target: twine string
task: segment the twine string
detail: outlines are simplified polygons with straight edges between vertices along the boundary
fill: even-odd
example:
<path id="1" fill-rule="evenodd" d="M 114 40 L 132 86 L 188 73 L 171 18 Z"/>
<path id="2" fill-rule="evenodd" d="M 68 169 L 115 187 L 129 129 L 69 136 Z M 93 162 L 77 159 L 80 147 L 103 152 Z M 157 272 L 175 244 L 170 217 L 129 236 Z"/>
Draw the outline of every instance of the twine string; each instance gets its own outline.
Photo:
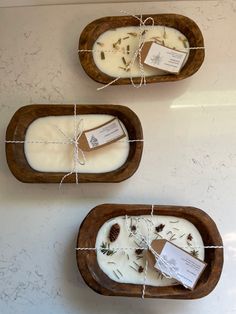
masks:
<path id="1" fill-rule="evenodd" d="M 62 185 L 66 178 L 75 173 L 75 183 L 78 184 L 79 182 L 79 172 L 78 167 L 79 165 L 83 166 L 87 163 L 85 153 L 78 143 L 84 131 L 84 122 L 82 118 L 78 121 L 77 112 L 77 107 L 75 103 L 73 113 L 73 135 L 72 137 L 67 134 L 60 128 L 56 125 L 54 125 L 55 129 L 62 135 L 63 140 L 54 140 L 50 141 L 37 139 L 35 140 L 5 140 L 4 142 L 7 144 L 56 144 L 69 145 L 73 145 L 73 165 L 71 171 L 65 174 L 61 179 L 59 185 L 59 190 L 62 186 Z M 121 143 L 128 143 L 143 142 L 145 139 L 122 139 L 117 141 Z"/>
<path id="2" fill-rule="evenodd" d="M 86 161 L 86 158 L 84 152 L 79 145 L 79 141 L 81 136 L 83 133 L 83 119 L 80 119 L 77 123 L 77 118 L 76 105 L 74 105 L 74 120 L 73 118 L 74 126 L 74 133 L 73 138 L 68 137 L 65 133 L 61 131 L 62 135 L 66 137 L 73 145 L 73 167 L 71 171 L 63 176 L 58 187 L 61 188 L 63 181 L 68 177 L 73 174 L 75 174 L 75 183 L 78 184 L 79 182 L 79 178 L 78 165 L 85 165 Z M 80 154 L 82 157 L 82 162 L 80 159 Z"/>
<path id="3" fill-rule="evenodd" d="M 140 18 L 139 16 L 128 13 L 127 11 L 121 10 L 120 12 L 126 15 L 130 15 L 131 16 L 139 21 L 139 27 L 138 48 L 134 51 L 129 51 L 134 54 L 133 55 L 130 62 L 129 66 L 130 72 L 130 76 L 129 78 L 133 87 L 138 88 L 142 87 L 142 85 L 146 85 L 146 78 L 143 64 L 141 61 L 141 54 L 143 47 L 145 43 L 146 32 L 145 31 L 145 26 L 151 26 L 153 29 L 155 25 L 154 19 L 150 16 L 144 19 L 143 21 L 143 17 L 141 13 Z M 88 53 L 86 52 L 93 53 L 98 53 L 102 52 L 107 53 L 114 53 L 118 51 L 114 49 L 109 50 L 91 49 L 78 49 L 78 53 Z M 136 58 L 138 62 L 138 66 L 140 74 L 140 82 L 137 84 L 135 84 L 133 75 L 132 74 L 132 70 L 134 66 L 136 60 Z M 113 80 L 102 86 L 96 89 L 99 91 L 104 89 L 115 83 L 123 77 L 119 76 L 118 76 L 113 79 Z M 185 50 L 200 50 L 205 49 L 205 47 L 200 46 L 198 47 L 186 47 Z M 152 39 L 149 41 L 156 42 L 154 41 L 156 40 Z"/>
<path id="4" fill-rule="evenodd" d="M 151 231 L 151 226 L 155 225 L 153 224 L 154 213 L 154 204 L 151 207 L 151 220 L 147 218 L 143 217 L 137 217 L 136 222 L 144 221 L 146 223 L 147 231 L 147 237 L 139 231 L 139 224 L 136 225 L 136 229 L 137 230 L 133 231 L 128 222 L 128 215 L 125 216 L 125 223 L 127 232 L 143 245 L 139 245 L 139 249 L 147 251 L 149 250 L 154 256 L 156 261 L 158 262 L 159 270 L 164 277 L 169 279 L 173 278 L 178 280 L 185 288 L 189 288 L 183 284 L 181 279 L 179 275 L 176 271 L 174 267 L 152 248 L 151 243 L 150 235 Z M 141 298 L 144 299 L 146 291 L 146 285 L 148 270 L 148 260 L 146 257 L 144 268 L 144 278 L 142 288 Z M 198 248 L 198 249 L 202 248 L 207 249 L 222 249 L 225 247 L 222 245 L 210 245 L 204 246 L 191 246 L 195 249 Z M 96 252 L 102 250 L 97 247 L 77 247 L 76 250 L 79 251 L 94 251 Z M 116 251 L 133 251 L 137 249 L 136 247 L 112 247 Z M 190 247 L 188 246 L 184 247 L 181 247 L 182 249 Z"/>

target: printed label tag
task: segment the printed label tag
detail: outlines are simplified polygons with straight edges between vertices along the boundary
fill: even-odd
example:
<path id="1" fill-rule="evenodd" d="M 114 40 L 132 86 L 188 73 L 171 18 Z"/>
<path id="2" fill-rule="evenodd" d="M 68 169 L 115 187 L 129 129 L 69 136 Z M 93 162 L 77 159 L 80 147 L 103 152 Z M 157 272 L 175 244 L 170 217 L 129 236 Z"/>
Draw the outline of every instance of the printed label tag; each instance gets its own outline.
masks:
<path id="1" fill-rule="evenodd" d="M 170 276 L 175 279 L 182 284 L 192 290 L 193 290 L 197 283 L 202 273 L 207 265 L 205 262 L 193 256 L 179 247 L 168 241 L 163 239 L 159 240 L 154 240 L 151 245 L 154 250 L 158 253 L 160 257 L 154 261 L 154 267 L 163 273 Z M 154 256 L 152 253 L 152 262 Z"/>
<path id="2" fill-rule="evenodd" d="M 95 150 L 115 142 L 126 136 L 126 135 L 118 119 L 119 118 L 113 118 L 113 119 L 99 126 L 89 130 L 84 131 L 79 141 L 79 145 L 82 150 L 87 151 Z"/>
<path id="3" fill-rule="evenodd" d="M 187 55 L 187 52 L 180 51 L 166 47 L 162 45 L 155 42 L 146 42 L 143 46 L 141 56 L 141 62 L 149 66 L 168 72 L 178 74 L 182 67 L 184 62 Z"/>

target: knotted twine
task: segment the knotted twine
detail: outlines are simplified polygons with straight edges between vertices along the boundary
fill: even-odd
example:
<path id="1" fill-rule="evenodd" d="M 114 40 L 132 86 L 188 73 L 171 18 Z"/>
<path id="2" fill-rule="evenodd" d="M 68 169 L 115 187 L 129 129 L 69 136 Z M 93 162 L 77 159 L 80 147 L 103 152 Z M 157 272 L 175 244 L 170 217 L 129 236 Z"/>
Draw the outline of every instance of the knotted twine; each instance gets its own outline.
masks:
<path id="1" fill-rule="evenodd" d="M 146 36 L 145 27 L 148 26 L 154 27 L 155 23 L 153 18 L 149 16 L 143 20 L 143 16 L 144 15 L 140 14 L 140 17 L 136 15 L 130 14 L 126 11 L 121 10 L 120 12 L 124 14 L 129 15 L 138 20 L 139 22 L 138 48 L 134 51 L 133 50 L 133 55 L 131 59 L 129 67 L 130 71 L 130 81 L 133 87 L 136 88 L 140 88 L 144 85 L 145 87 L 146 83 L 146 78 L 144 69 L 143 64 L 141 61 L 141 54 L 143 47 L 145 43 Z M 132 69 L 135 63 L 136 59 L 138 60 L 138 64 L 140 75 L 140 82 L 137 84 L 135 84 L 133 78 L 132 73 Z M 117 52 L 115 49 L 111 50 L 101 50 L 103 51 L 96 49 L 78 49 L 78 53 L 91 53 L 96 52 L 113 53 Z M 98 91 L 104 89 L 118 81 L 118 80 L 123 78 L 119 76 L 114 79 L 108 83 L 101 87 L 97 88 Z M 201 50 L 206 48 L 204 47 L 186 47 L 185 49 L 190 51 L 191 50 Z M 154 42 L 156 41 L 154 40 L 148 40 Z M 150 24 L 148 23 L 151 22 Z"/>
<path id="2" fill-rule="evenodd" d="M 65 179 L 70 175 L 75 174 L 75 183 L 78 184 L 79 182 L 79 173 L 78 166 L 82 164 L 82 166 L 86 164 L 86 157 L 84 152 L 80 146 L 79 143 L 80 138 L 84 131 L 83 120 L 81 118 L 78 122 L 77 109 L 76 103 L 74 106 L 73 121 L 73 136 L 71 137 L 59 128 L 56 125 L 55 127 L 63 136 L 64 140 L 55 140 L 51 141 L 37 140 L 28 141 L 22 140 L 5 140 L 5 143 L 10 144 L 56 144 L 69 145 L 73 145 L 73 166 L 71 170 L 63 176 L 61 180 L 59 185 L 59 189 L 60 189 Z M 139 142 L 143 142 L 143 139 L 129 139 L 125 140 L 119 140 L 116 142 L 126 142 L 130 143 Z"/>
<path id="3" fill-rule="evenodd" d="M 147 231 L 147 236 L 138 231 L 138 227 L 134 233 L 128 225 L 128 218 L 126 214 L 125 218 L 126 224 L 126 229 L 128 233 L 135 237 L 136 240 L 140 241 L 145 244 L 138 248 L 147 252 L 149 250 L 154 256 L 157 263 L 158 261 L 159 271 L 164 277 L 170 279 L 174 278 L 178 280 L 185 288 L 189 288 L 183 284 L 179 275 L 176 271 L 174 267 L 152 248 L 151 243 L 150 234 L 151 228 L 154 224 L 152 220 L 153 220 L 154 205 L 151 205 L 151 210 L 150 214 L 151 216 L 151 220 L 144 217 L 141 217 L 136 220 L 137 223 L 141 220 L 145 222 L 147 227 L 148 233 Z M 141 298 L 144 299 L 146 290 L 146 284 L 148 268 L 148 259 L 146 258 L 144 269 L 144 278 L 142 288 Z M 207 246 L 190 246 L 194 249 L 200 248 L 209 249 L 222 249 L 225 247 L 222 245 L 209 245 Z M 102 249 L 99 247 L 77 247 L 76 250 L 79 251 L 99 251 Z M 130 250 L 136 250 L 138 247 L 113 247 L 112 249 L 116 251 L 122 251 L 124 252 Z M 184 249 L 189 247 L 188 246 L 180 248 Z M 166 268 L 169 274 L 170 275 L 166 274 Z"/>

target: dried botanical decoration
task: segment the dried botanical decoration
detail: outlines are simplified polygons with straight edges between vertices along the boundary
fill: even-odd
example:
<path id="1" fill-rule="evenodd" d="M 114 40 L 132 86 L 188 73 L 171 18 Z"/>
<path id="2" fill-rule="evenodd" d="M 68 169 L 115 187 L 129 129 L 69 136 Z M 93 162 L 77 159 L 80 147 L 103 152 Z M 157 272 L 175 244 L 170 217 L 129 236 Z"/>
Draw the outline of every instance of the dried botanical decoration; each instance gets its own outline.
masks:
<path id="1" fill-rule="evenodd" d="M 130 35 L 134 37 L 137 37 L 137 33 L 133 32 L 130 32 L 126 34 Z"/>
<path id="2" fill-rule="evenodd" d="M 123 57 L 122 56 L 122 61 L 124 65 L 127 65 L 126 59 Z"/>
<path id="3" fill-rule="evenodd" d="M 137 269 L 135 268 L 131 265 L 128 266 L 137 272 Z"/>
<path id="4" fill-rule="evenodd" d="M 141 255 L 142 254 L 144 250 L 142 249 L 136 249 L 135 252 L 137 255 Z"/>
<path id="5" fill-rule="evenodd" d="M 101 60 L 105 60 L 105 54 L 102 50 L 101 53 Z"/>
<path id="6" fill-rule="evenodd" d="M 155 228 L 156 232 L 158 232 L 158 233 L 162 231 L 164 229 L 165 225 L 164 224 L 160 224 L 156 227 Z"/>
<path id="7" fill-rule="evenodd" d="M 143 257 L 143 255 L 138 255 L 136 258 L 136 260 L 142 259 Z"/>
<path id="8" fill-rule="evenodd" d="M 137 230 L 137 228 L 135 224 L 134 225 L 131 217 L 130 226 L 130 231 L 131 231 L 129 235 L 129 237 L 132 237 L 134 232 L 134 234 L 135 234 Z"/>
<path id="9" fill-rule="evenodd" d="M 144 270 L 143 266 L 142 266 L 138 264 L 134 261 L 133 262 L 137 268 L 137 269 L 131 265 L 128 266 L 137 272 L 142 273 Z"/>
<path id="10" fill-rule="evenodd" d="M 117 271 L 113 270 L 114 275 L 118 278 L 116 279 L 120 279 L 120 278 L 116 272 Z"/>
<path id="11" fill-rule="evenodd" d="M 118 47 L 119 44 L 120 46 L 121 42 L 121 38 L 120 38 L 114 43 L 113 44 L 113 48 L 117 49 Z"/>
<path id="12" fill-rule="evenodd" d="M 141 266 L 139 266 L 138 271 L 140 273 L 142 273 L 144 270 L 145 269 Z"/>
<path id="13" fill-rule="evenodd" d="M 172 235 L 169 240 L 169 241 L 173 241 L 177 239 L 175 236 L 176 236 L 176 234 L 172 234 Z"/>
<path id="14" fill-rule="evenodd" d="M 189 241 L 192 241 L 193 238 L 190 232 L 187 237 L 188 242 Z"/>
<path id="15" fill-rule="evenodd" d="M 121 276 L 123 277 L 123 275 L 119 269 L 116 269 L 116 270 L 120 275 Z"/>
<path id="16" fill-rule="evenodd" d="M 162 240 L 163 238 L 163 236 L 158 233 L 155 234 L 157 235 L 155 239 L 161 238 Z"/>
<path id="17" fill-rule="evenodd" d="M 101 246 L 101 251 L 104 255 L 111 256 L 116 253 L 116 251 L 112 249 L 110 249 L 110 243 L 104 242 L 103 241 L 101 245 L 100 248 Z"/>
<path id="18" fill-rule="evenodd" d="M 120 232 L 120 227 L 118 223 L 114 224 L 113 224 L 110 229 L 109 236 L 109 238 L 110 242 L 114 242 L 118 237 Z"/>
<path id="19" fill-rule="evenodd" d="M 192 250 L 190 253 L 192 256 L 198 258 L 199 254 L 199 251 L 195 250 Z"/>
<path id="20" fill-rule="evenodd" d="M 131 231 L 136 231 L 136 229 L 137 229 L 135 225 L 132 225 L 131 227 Z"/>

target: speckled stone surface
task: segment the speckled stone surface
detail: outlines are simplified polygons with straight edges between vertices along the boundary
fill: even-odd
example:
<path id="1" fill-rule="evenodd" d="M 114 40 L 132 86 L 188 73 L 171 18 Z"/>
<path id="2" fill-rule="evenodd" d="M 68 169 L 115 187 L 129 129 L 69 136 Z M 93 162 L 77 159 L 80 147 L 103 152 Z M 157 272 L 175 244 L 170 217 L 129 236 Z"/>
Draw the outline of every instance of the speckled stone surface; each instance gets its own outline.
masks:
<path id="1" fill-rule="evenodd" d="M 235 218 L 236 192 L 236 85 L 235 81 L 236 65 L 235 59 L 236 53 L 235 35 L 236 21 L 236 1 L 182 1 L 130 4 L 112 4 L 59 6 L 0 9 L 0 136 L 1 140 L 0 163 L 0 313 L 39 314 L 43 313 L 72 314 L 108 313 L 115 314 L 128 312 L 132 314 L 147 313 L 172 314 L 219 313 L 232 314 L 236 312 L 234 278 L 236 278 L 236 229 Z M 196 301 L 147 300 L 105 297 L 96 294 L 85 285 L 78 272 L 75 259 L 75 241 L 80 223 L 89 210 L 96 205 L 106 202 L 192 205 L 203 209 L 210 214 L 217 224 L 225 242 L 225 264 L 222 277 L 216 289 L 206 298 Z M 12 115 L 19 107 L 32 103 L 110 103 L 127 105 L 137 113 L 143 124 L 145 141 L 143 158 L 139 170 L 131 179 L 119 184 L 96 184 L 64 185 L 59 192 L 57 185 L 27 185 L 16 181 L 9 171 L 6 163 L 4 147 L 5 130 Z M 206 45 L 206 59 L 198 73 L 191 78 L 181 82 L 150 85 L 137 90 L 130 86 L 113 86 L 99 92 L 95 89 L 101 85 L 92 81 L 83 71 L 78 61 L 77 50 L 79 36 L 84 26 L 94 19 L 109 15 L 119 15 L 121 9 L 134 13 L 180 13 L 194 19 L 202 30 Z"/>

